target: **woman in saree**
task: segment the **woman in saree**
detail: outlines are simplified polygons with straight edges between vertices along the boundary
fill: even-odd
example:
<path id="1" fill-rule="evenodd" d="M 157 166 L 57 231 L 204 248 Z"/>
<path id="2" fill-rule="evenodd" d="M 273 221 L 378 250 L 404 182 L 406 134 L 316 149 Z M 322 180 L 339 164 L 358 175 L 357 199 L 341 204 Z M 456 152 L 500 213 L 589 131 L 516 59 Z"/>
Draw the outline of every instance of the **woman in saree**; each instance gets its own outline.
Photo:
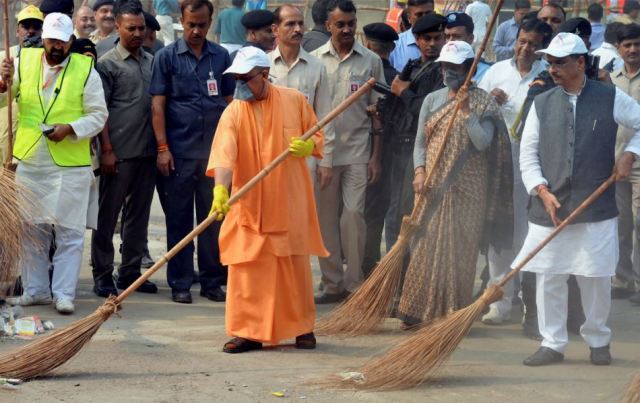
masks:
<path id="1" fill-rule="evenodd" d="M 508 133 L 497 105 L 491 96 L 473 85 L 463 94 L 461 88 L 472 65 L 474 54 L 470 44 L 460 41 L 451 41 L 444 46 L 437 62 L 441 63 L 445 87 L 428 95 L 422 105 L 414 149 L 415 177 L 413 183 L 416 194 L 424 193 L 428 200 L 417 216 L 421 227 L 412 244 L 409 263 L 395 315 L 407 327 L 436 319 L 471 303 L 478 254 L 490 244 L 498 248 L 510 247 L 512 227 L 512 208 L 511 204 L 512 170 Z M 445 139 L 445 133 L 458 98 L 461 104 L 441 158 L 436 162 L 436 156 Z M 424 186 L 430 170 L 436 170 L 429 183 Z"/>

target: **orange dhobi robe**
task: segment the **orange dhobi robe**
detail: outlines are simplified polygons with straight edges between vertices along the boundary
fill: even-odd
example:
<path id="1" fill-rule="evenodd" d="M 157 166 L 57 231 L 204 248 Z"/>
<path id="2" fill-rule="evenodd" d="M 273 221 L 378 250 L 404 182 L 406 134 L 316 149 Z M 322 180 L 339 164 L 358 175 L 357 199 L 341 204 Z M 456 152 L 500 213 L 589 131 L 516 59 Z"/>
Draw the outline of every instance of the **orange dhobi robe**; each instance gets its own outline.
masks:
<path id="1" fill-rule="evenodd" d="M 290 156 L 237 202 L 231 208 L 221 227 L 219 241 L 221 262 L 229 266 L 225 320 L 226 330 L 229 335 L 271 344 L 313 331 L 315 312 L 309 255 L 328 256 L 320 234 L 311 178 L 305 159 Z M 215 176 L 215 168 L 226 168 L 233 171 L 231 196 L 287 148 L 292 137 L 300 136 L 316 123 L 317 118 L 303 94 L 293 89 L 269 85 L 267 99 L 251 102 L 234 100 L 224 111 L 217 126 L 206 175 Z M 312 138 L 316 145 L 313 156 L 322 159 L 323 135 L 320 130 Z"/>

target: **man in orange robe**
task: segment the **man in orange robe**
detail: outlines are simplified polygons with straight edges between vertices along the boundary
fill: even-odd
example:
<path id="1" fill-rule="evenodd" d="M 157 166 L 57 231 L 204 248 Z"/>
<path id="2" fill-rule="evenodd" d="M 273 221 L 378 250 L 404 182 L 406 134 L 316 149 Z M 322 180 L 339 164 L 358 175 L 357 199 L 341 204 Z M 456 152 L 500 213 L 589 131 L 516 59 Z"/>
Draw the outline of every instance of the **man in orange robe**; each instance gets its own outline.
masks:
<path id="1" fill-rule="evenodd" d="M 226 217 L 220 232 L 219 241 L 222 262 L 229 267 L 225 322 L 227 334 L 233 337 L 223 348 L 224 353 L 237 353 L 260 349 L 263 343 L 277 344 L 282 340 L 296 337 L 296 348 L 313 349 L 316 343 L 313 331 L 315 316 L 310 260 L 310 255 L 328 256 L 320 235 L 311 178 L 304 158 L 309 156 L 322 159 L 323 137 L 321 130 L 305 142 L 298 137 L 312 127 L 318 119 L 303 94 L 295 90 L 273 85 L 268 81 L 270 60 L 263 51 L 254 47 L 246 47 L 239 50 L 234 61 L 224 74 L 234 74 L 237 84 L 233 102 L 224 110 L 214 137 L 207 174 L 215 177 L 214 200 L 211 212 Z M 292 154 L 229 209 L 229 186 L 233 194 L 288 148 Z"/>

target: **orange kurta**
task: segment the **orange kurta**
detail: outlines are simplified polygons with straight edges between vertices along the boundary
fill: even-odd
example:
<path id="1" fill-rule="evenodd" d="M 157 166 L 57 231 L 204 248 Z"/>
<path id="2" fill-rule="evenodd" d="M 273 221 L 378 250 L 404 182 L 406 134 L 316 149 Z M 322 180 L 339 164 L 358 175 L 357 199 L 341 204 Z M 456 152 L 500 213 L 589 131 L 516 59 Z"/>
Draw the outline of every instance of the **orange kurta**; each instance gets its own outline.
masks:
<path id="1" fill-rule="evenodd" d="M 322 242 L 316 212 L 312 183 L 305 159 L 289 157 L 235 204 L 231 208 L 222 225 L 219 238 L 221 261 L 229 266 L 226 313 L 227 334 L 267 343 L 274 343 L 312 331 L 315 315 L 309 260 L 309 255 L 328 256 L 327 252 Z M 263 101 L 247 102 L 234 100 L 225 110 L 219 122 L 212 147 L 207 174 L 213 177 L 215 168 L 226 168 L 233 171 L 231 196 L 287 148 L 291 137 L 300 136 L 315 124 L 316 116 L 303 95 L 296 90 L 270 85 L 268 97 Z M 314 152 L 316 158 L 322 158 L 323 135 L 320 131 L 312 137 L 316 145 Z"/>

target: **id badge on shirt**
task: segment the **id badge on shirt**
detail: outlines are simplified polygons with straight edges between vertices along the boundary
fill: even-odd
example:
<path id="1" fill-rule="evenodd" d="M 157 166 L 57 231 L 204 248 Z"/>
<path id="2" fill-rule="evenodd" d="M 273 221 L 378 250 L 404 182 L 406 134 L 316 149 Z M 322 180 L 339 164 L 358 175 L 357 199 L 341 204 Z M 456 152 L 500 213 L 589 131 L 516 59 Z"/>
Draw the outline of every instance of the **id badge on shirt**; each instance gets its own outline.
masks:
<path id="1" fill-rule="evenodd" d="M 350 74 L 348 82 L 348 95 L 353 94 L 353 93 L 358 91 L 361 86 L 363 82 L 363 81 L 362 77 L 358 75 Z"/>
<path id="2" fill-rule="evenodd" d="M 206 81 L 206 83 L 209 97 L 210 96 L 215 96 L 219 95 L 217 80 L 215 78 L 211 78 Z"/>

